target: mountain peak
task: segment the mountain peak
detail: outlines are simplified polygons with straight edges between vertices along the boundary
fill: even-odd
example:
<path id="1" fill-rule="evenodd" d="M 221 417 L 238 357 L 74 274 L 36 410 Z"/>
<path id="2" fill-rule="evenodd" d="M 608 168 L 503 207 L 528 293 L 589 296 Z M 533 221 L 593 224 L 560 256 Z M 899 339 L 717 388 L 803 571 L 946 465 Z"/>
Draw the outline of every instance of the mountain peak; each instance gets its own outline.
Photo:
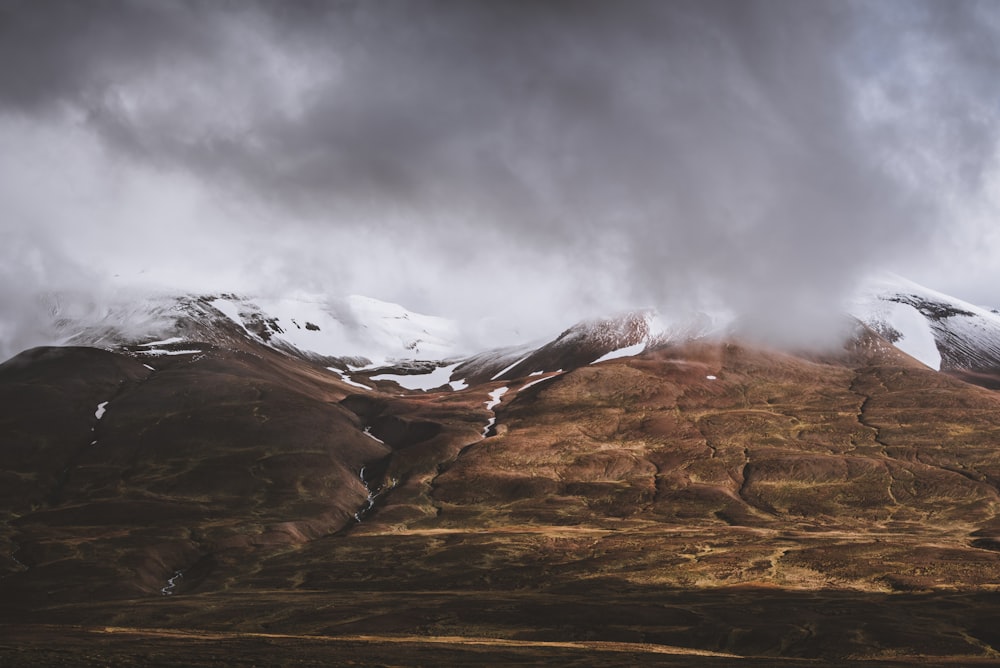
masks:
<path id="1" fill-rule="evenodd" d="M 337 297 L 300 292 L 285 296 L 256 297 L 226 293 L 209 295 L 125 294 L 101 304 L 82 305 L 71 300 L 51 299 L 51 338 L 63 345 L 92 345 L 109 349 L 128 349 L 146 356 L 171 347 L 150 347 L 150 343 L 170 341 L 176 354 L 195 348 L 187 344 L 204 343 L 237 349 L 261 345 L 350 373 L 380 369 L 382 374 L 415 376 L 451 366 L 448 382 L 479 382 L 522 377 L 532 373 L 550 372 L 637 354 L 672 341 L 739 336 L 731 314 L 702 312 L 667 316 L 652 309 L 634 310 L 578 322 L 547 341 L 477 351 L 468 349 L 464 323 L 408 310 L 404 306 L 360 295 Z M 982 383 L 1000 382 L 1000 314 L 933 290 L 895 274 L 885 273 L 866 283 L 849 306 L 850 313 L 897 348 L 927 366 Z M 426 382 L 414 378 L 405 384 L 424 387 Z"/>

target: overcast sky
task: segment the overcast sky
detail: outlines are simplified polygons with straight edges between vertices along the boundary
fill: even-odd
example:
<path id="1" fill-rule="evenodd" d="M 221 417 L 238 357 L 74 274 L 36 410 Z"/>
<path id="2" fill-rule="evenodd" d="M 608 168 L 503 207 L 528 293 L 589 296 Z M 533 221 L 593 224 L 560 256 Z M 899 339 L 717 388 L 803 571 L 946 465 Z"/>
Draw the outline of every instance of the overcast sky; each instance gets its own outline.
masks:
<path id="1" fill-rule="evenodd" d="M 977 303 L 1000 307 L 1000 122 L 1000 5 L 992 2 L 747 2 L 501 2 L 491 1 L 221 2 L 189 0 L 0 0 L 0 308 L 7 320 L 27 322 L 41 291 L 72 290 L 100 294 L 137 284 L 206 292 L 366 294 L 430 313 L 472 320 L 492 315 L 536 332 L 568 324 L 581 316 L 646 305 L 669 311 L 720 303 L 764 323 L 819 322 L 865 275 L 884 268 Z M 8 328 L 6 346 L 24 343 L 27 335 Z"/>

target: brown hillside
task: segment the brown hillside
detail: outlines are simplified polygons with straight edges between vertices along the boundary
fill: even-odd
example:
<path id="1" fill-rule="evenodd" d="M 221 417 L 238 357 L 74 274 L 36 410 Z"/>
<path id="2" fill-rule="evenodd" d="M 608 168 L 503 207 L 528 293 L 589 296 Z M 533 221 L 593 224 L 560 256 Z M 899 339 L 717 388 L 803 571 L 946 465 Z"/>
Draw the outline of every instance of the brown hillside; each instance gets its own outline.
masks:
<path id="1" fill-rule="evenodd" d="M 11 557 L 0 585 L 8 640 L 0 644 L 0 658 L 21 655 L 51 663 L 78 647 L 96 647 L 86 661 L 140 662 L 155 654 L 164 663 L 209 665 L 220 657 L 208 640 L 228 646 L 230 660 L 319 665 L 331 656 L 363 664 L 517 662 L 600 664 L 727 665 L 739 655 L 747 665 L 812 665 L 811 659 L 896 666 L 924 662 L 989 663 L 997 659 L 1000 569 L 1000 449 L 1000 395 L 924 368 L 874 336 L 836 356 L 791 355 L 728 343 L 689 343 L 545 377 L 493 382 L 457 392 L 360 393 L 325 371 L 274 353 L 250 354 L 210 350 L 200 357 L 158 359 L 155 373 L 118 354 L 73 353 L 56 371 L 22 358 L 18 368 L 0 367 L 7 408 L 3 415 L 3 476 L 21 483 L 6 488 L 4 536 Z M 504 386 L 494 437 L 482 438 L 489 392 Z M 106 415 L 96 422 L 92 406 L 112 396 Z M 44 402 L 51 420 L 42 423 L 30 403 Z M 177 570 L 183 576 L 160 594 Z"/>

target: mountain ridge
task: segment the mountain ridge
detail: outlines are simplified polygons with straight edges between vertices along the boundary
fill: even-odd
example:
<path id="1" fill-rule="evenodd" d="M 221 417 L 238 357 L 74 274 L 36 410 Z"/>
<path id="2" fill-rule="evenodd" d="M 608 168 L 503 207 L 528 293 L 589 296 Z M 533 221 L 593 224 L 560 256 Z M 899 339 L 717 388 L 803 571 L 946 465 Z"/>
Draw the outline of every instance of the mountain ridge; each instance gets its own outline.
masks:
<path id="1" fill-rule="evenodd" d="M 713 323 L 682 336 L 645 311 L 577 324 L 547 342 L 440 360 L 403 360 L 383 365 L 324 356 L 274 342 L 293 319 L 247 308 L 249 327 L 196 298 L 174 315 L 179 321 L 127 342 L 96 330 L 110 350 L 83 346 L 30 349 L 0 366 L 0 625 L 16 639 L 0 646 L 0 659 L 55 661 L 49 652 L 76 647 L 81 629 L 142 628 L 140 651 L 109 642 L 93 652 L 93 666 L 153 651 L 176 665 L 210 661 L 198 634 L 246 633 L 231 645 L 279 664 L 293 655 L 320 665 L 330 659 L 319 646 L 279 656 L 251 648 L 256 633 L 299 638 L 370 638 L 351 656 L 363 663 L 412 663 L 415 649 L 391 638 L 440 639 L 457 664 L 510 657 L 481 639 L 543 643 L 518 648 L 519 662 L 571 655 L 561 643 L 596 642 L 685 650 L 682 665 L 711 665 L 703 652 L 725 652 L 753 665 L 864 662 L 868 665 L 914 665 L 928 660 L 989 664 L 998 648 L 996 589 L 1000 580 L 1000 394 L 964 381 L 960 373 L 989 373 L 988 326 L 963 346 L 970 366 L 958 369 L 944 351 L 939 371 L 891 343 L 878 329 L 904 343 L 917 332 L 966 333 L 973 311 L 906 286 L 869 303 L 882 320 L 860 323 L 839 349 L 788 352 L 744 341 Z M 295 315 L 296 332 L 312 337 L 329 325 Z M 938 314 L 938 322 L 892 319 L 905 312 Z M 584 665 L 606 665 L 609 657 L 572 655 Z M 179 634 L 169 644 L 156 632 Z"/>
<path id="2" fill-rule="evenodd" d="M 373 375 L 419 376 L 450 365 L 454 368 L 444 383 L 478 382 L 556 370 L 597 361 L 604 357 L 634 354 L 669 341 L 738 335 L 731 315 L 698 313 L 682 319 L 665 320 L 653 309 L 627 311 L 613 316 L 581 321 L 550 339 L 483 350 L 469 350 L 458 322 L 412 312 L 399 305 L 354 295 L 343 300 L 308 294 L 287 298 L 257 299 L 223 293 L 211 295 L 172 297 L 162 293 L 145 305 L 129 299 L 95 314 L 65 316 L 54 309 L 52 325 L 63 345 L 91 345 L 143 355 L 154 354 L 156 350 L 183 350 L 183 345 L 149 349 L 152 342 L 205 342 L 238 349 L 248 342 L 261 343 L 285 353 L 328 366 L 350 382 L 356 373 L 362 380 Z M 843 310 L 927 366 L 991 387 L 1000 387 L 1000 314 L 922 286 L 892 273 L 869 280 Z M 413 386 L 431 390 L 424 381 Z"/>

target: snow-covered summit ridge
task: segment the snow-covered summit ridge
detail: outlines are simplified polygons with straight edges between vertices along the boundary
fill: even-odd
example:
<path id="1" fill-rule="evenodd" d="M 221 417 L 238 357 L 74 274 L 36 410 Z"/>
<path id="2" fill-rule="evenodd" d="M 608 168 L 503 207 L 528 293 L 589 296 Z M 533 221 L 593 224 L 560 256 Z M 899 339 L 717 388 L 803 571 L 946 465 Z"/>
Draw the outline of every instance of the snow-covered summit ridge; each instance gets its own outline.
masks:
<path id="1" fill-rule="evenodd" d="M 393 366 L 408 361 L 433 361 L 440 366 L 462 360 L 472 362 L 471 353 L 479 353 L 493 376 L 543 348 L 550 358 L 557 350 L 585 357 L 584 364 L 616 351 L 615 357 L 637 352 L 649 345 L 677 338 L 697 338 L 720 329 L 726 321 L 703 314 L 669 320 L 651 310 L 627 312 L 577 323 L 556 336 L 532 343 L 517 342 L 510 348 L 467 350 L 468 334 L 454 320 L 413 312 L 400 305 L 357 295 L 338 297 L 302 293 L 277 297 L 251 297 L 227 293 L 211 295 L 187 295 L 124 293 L 97 303 L 53 298 L 50 344 L 60 345 L 90 345 L 107 348 L 140 348 L 149 342 L 169 340 L 178 343 L 207 343 L 224 347 L 239 347 L 250 342 L 308 358 L 336 358 L 354 369 Z M 542 370 L 546 364 L 529 370 Z M 462 323 L 474 328 L 477 323 Z"/>
<path id="2" fill-rule="evenodd" d="M 962 300 L 928 288 L 894 274 L 886 273 L 866 283 L 851 305 L 851 313 L 900 349 L 935 370 L 973 370 L 982 371 L 1000 369 L 1000 314 Z"/>
<path id="3" fill-rule="evenodd" d="M 248 299 L 227 295 L 209 300 L 212 306 L 255 338 L 272 345 L 285 344 L 303 352 L 332 357 L 366 358 L 371 366 L 381 366 L 392 360 L 405 359 L 444 359 L 459 354 L 460 333 L 456 323 L 448 319 L 411 312 L 399 305 L 353 294 L 345 299 L 332 299 L 317 295 L 301 295 L 291 298 L 267 299 Z"/>
<path id="4" fill-rule="evenodd" d="M 335 357 L 364 366 L 379 366 L 395 360 L 421 359 L 440 360 L 462 355 L 459 327 L 452 320 L 411 312 L 400 305 L 360 296 L 336 298 L 305 294 L 276 298 L 257 298 L 233 295 L 174 295 L 165 293 L 124 294 L 97 301 L 52 295 L 47 309 L 50 317 L 44 338 L 48 345 L 86 345 L 111 349 L 143 346 L 154 341 L 210 343 L 222 347 L 237 347 L 250 341 L 306 357 Z"/>
<path id="5" fill-rule="evenodd" d="M 354 374 L 364 369 L 376 374 L 418 376 L 435 372 L 445 382 L 457 384 L 507 380 L 640 354 L 647 349 L 675 341 L 721 337 L 733 334 L 734 318 L 728 313 L 664 313 L 651 310 L 638 310 L 579 322 L 555 336 L 531 343 L 517 342 L 512 347 L 465 349 L 466 334 L 456 321 L 413 312 L 400 305 L 360 296 L 332 297 L 311 294 L 258 298 L 228 294 L 175 296 L 165 293 L 123 293 L 100 302 L 61 297 L 51 298 L 48 343 L 56 345 L 89 345 L 150 356 L 190 349 L 194 343 L 249 350 L 260 344 Z M 1000 314 L 888 273 L 867 282 L 848 308 L 849 312 L 905 352 L 933 369 L 996 374 L 1000 380 Z M 142 346 L 163 341 L 171 342 L 152 348 Z M 454 372 L 445 379 L 444 367 Z"/>
<path id="6" fill-rule="evenodd" d="M 610 317 L 590 319 L 580 322 L 565 330 L 554 339 L 542 345 L 496 351 L 495 355 L 481 354 L 468 360 L 457 370 L 476 380 L 504 380 L 525 377 L 532 374 L 567 369 L 640 354 L 646 350 L 669 342 L 695 339 L 723 335 L 731 323 L 731 317 L 723 313 L 714 314 L 698 313 L 668 317 L 652 309 L 626 311 Z"/>

